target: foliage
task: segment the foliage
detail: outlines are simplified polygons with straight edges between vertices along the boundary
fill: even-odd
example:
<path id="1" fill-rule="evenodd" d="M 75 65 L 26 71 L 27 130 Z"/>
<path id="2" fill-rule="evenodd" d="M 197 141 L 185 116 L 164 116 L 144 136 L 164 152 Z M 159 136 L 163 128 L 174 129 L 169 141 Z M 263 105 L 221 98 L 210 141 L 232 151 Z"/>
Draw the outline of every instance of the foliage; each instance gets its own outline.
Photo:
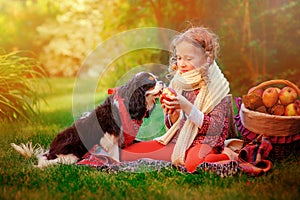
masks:
<path id="1" fill-rule="evenodd" d="M 228 2 L 226 1 L 212 1 L 204 0 L 194 1 L 176 0 L 172 1 L 152 0 L 148 1 L 136 0 L 121 1 L 123 2 L 116 1 L 114 10 L 115 14 L 120 5 L 124 11 L 120 17 L 112 20 L 103 20 L 109 24 L 105 30 L 109 33 L 114 33 L 118 30 L 124 30 L 132 27 L 153 26 L 163 27 L 181 31 L 191 26 L 204 25 L 210 27 L 220 37 L 221 47 L 221 53 L 218 60 L 226 76 L 229 80 L 231 84 L 232 92 L 238 94 L 243 94 L 252 86 L 266 80 L 276 78 L 287 79 L 297 84 L 300 70 L 298 66 L 300 62 L 299 57 L 295 55 L 300 51 L 299 46 L 295 44 L 300 40 L 299 30 L 300 32 L 299 13 L 300 2 L 292 0 L 286 1 L 280 0 L 275 2 L 270 0 L 258 1 L 253 1 L 247 0 L 241 1 L 237 0 Z M 294 73 L 285 76 L 285 70 L 289 70 Z"/>
<path id="2" fill-rule="evenodd" d="M 29 120 L 30 115 L 35 113 L 36 111 L 34 108 L 37 104 L 41 96 L 38 94 L 37 79 L 35 78 L 42 78 L 46 76 L 43 70 L 40 66 L 37 60 L 31 58 L 24 55 L 23 56 L 24 52 L 14 52 L 6 54 L 1 54 L 0 57 L 0 116 L 1 120 L 7 120 L 11 121 L 18 120 L 21 118 Z"/>
<path id="3" fill-rule="evenodd" d="M 300 49 L 298 45 L 294 45 L 300 40 L 299 30 L 300 31 L 299 15 L 300 1 L 248 1 L 250 0 L 240 1 L 236 0 L 225 5 L 225 10 L 233 10 L 224 14 L 220 31 L 220 35 L 223 42 L 222 55 L 221 59 L 222 63 L 226 68 L 229 77 L 231 81 L 231 85 L 237 93 L 245 93 L 250 87 L 263 81 L 276 78 L 287 79 L 297 84 L 299 80 L 298 75 L 300 71 L 298 66 L 300 62 L 299 56 L 295 56 Z M 285 75 L 288 70 L 295 72 L 293 74 Z"/>
<path id="4" fill-rule="evenodd" d="M 103 27 L 102 13 L 104 8 L 103 1 L 99 0 L 76 0 L 74 1 L 62 1 L 59 8 L 60 12 L 54 19 L 45 23 L 37 28 L 39 38 L 44 44 L 42 53 L 40 55 L 40 61 L 44 64 L 47 71 L 50 75 L 75 76 L 85 58 L 102 40 L 100 36 L 100 33 Z"/>
<path id="5" fill-rule="evenodd" d="M 166 84 L 168 80 L 164 80 L 167 70 L 167 66 L 168 64 L 165 60 L 164 65 L 160 64 L 161 54 L 165 55 L 166 58 L 165 52 L 159 50 L 155 50 L 143 49 L 144 50 L 133 51 L 118 58 L 114 62 L 107 66 L 106 65 L 107 69 L 101 74 L 99 81 L 99 91 L 107 91 L 107 88 L 115 87 L 127 81 L 132 78 L 134 74 L 143 71 L 149 71 L 153 73 L 158 76 L 161 81 L 163 79 Z M 161 65 L 156 65 L 155 62 L 159 64 Z"/>
<path id="6" fill-rule="evenodd" d="M 296 55 L 299 50 L 300 29 L 299 12 L 300 2 L 295 0 L 269 0 L 257 1 L 245 0 L 221 1 L 199 0 L 195 1 L 183 0 L 174 0 L 170 1 L 156 0 L 145 1 L 141 0 L 80 0 L 70 1 L 66 0 L 58 2 L 47 0 L 40 0 L 8 1 L 0 0 L 1 11 L 0 16 L 0 45 L 6 50 L 20 48 L 33 50 L 39 57 L 49 74 L 53 76 L 75 76 L 90 52 L 94 51 L 97 45 L 119 33 L 135 28 L 152 27 L 161 27 L 181 31 L 191 26 L 205 25 L 212 29 L 220 38 L 221 46 L 221 52 L 218 61 L 231 84 L 232 93 L 241 95 L 251 86 L 268 79 L 284 78 L 296 83 L 298 79 L 300 58 Z M 121 77 L 124 72 L 122 68 L 126 62 L 126 69 L 130 70 L 140 64 L 140 61 L 167 64 L 168 56 L 165 52 L 159 51 L 148 52 L 142 51 L 124 55 L 110 66 L 121 70 L 112 70 L 111 77 Z M 113 46 L 104 53 L 109 54 L 124 43 Z M 162 34 L 157 36 L 167 45 L 169 39 Z M 96 65 L 103 60 L 95 58 L 92 65 Z M 107 66 L 99 65 L 99 69 Z"/>
<path id="7" fill-rule="evenodd" d="M 0 0 L 0 47 L 7 52 L 18 50 L 24 50 L 34 52 L 38 55 L 42 47 L 43 43 L 36 41 L 38 41 L 36 28 L 51 19 L 55 17 L 58 11 L 57 8 L 57 4 L 50 0 L 12 0 L 8 1 L 4 0 Z"/>

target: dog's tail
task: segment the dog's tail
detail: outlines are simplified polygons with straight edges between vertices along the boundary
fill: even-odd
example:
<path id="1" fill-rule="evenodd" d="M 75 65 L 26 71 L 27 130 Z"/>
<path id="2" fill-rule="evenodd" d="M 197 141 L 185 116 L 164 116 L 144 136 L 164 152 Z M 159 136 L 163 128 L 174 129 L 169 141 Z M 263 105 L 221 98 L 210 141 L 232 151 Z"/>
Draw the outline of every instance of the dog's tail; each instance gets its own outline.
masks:
<path id="1" fill-rule="evenodd" d="M 26 144 L 22 143 L 19 145 L 14 144 L 16 143 L 11 143 L 11 146 L 18 152 L 23 156 L 26 158 L 30 158 L 34 157 L 38 159 L 38 165 L 33 165 L 36 167 L 44 167 L 50 164 L 45 162 L 46 158 L 44 155 L 48 152 L 42 148 L 40 144 L 33 145 L 32 142 L 27 142 Z"/>
<path id="2" fill-rule="evenodd" d="M 38 165 L 33 165 L 36 167 L 43 168 L 41 167 L 46 167 L 55 163 L 55 161 L 48 161 L 45 155 L 48 152 L 42 148 L 40 144 L 33 145 L 32 142 L 27 142 L 26 144 L 22 143 L 20 145 L 14 144 L 16 143 L 11 143 L 11 146 L 18 152 L 23 156 L 26 158 L 37 158 L 38 162 Z"/>
<path id="3" fill-rule="evenodd" d="M 60 163 L 65 164 L 73 164 L 77 162 L 78 160 L 78 158 L 76 156 L 72 155 L 58 155 L 56 159 L 50 160 L 47 159 L 46 155 L 48 152 L 48 150 L 44 150 L 41 146 L 40 144 L 33 145 L 32 142 L 27 142 L 26 144 L 22 143 L 19 145 L 14 144 L 16 143 L 11 143 L 11 146 L 18 152 L 26 158 L 30 158 L 34 157 L 38 159 L 38 165 L 33 165 L 36 167 L 37 167 L 41 168 L 46 167 Z"/>
<path id="4" fill-rule="evenodd" d="M 45 150 L 39 145 L 41 144 L 37 144 L 33 146 L 32 142 L 27 142 L 26 144 L 22 143 L 19 145 L 14 144 L 16 143 L 11 143 L 11 146 L 18 152 L 26 158 L 37 157 L 45 153 Z"/>

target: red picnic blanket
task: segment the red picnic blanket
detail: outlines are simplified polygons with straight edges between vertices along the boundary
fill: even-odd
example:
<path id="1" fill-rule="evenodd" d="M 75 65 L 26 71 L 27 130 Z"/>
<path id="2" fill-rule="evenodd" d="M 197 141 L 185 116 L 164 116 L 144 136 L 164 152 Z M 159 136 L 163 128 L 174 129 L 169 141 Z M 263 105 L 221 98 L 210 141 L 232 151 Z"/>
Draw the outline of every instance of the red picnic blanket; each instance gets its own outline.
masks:
<path id="1" fill-rule="evenodd" d="M 155 160 L 146 158 L 135 161 L 128 161 L 118 162 L 111 158 L 106 151 L 102 149 L 99 145 L 95 145 L 76 165 L 81 165 L 95 167 L 100 171 L 104 171 L 110 173 L 126 172 L 135 173 L 141 172 L 160 171 L 163 169 L 167 170 L 176 169 L 184 173 L 188 173 L 184 166 L 174 166 L 171 162 L 160 160 Z M 200 164 L 197 168 L 195 173 L 199 173 L 201 171 L 211 172 L 216 174 L 222 177 L 233 176 L 239 172 L 243 172 L 253 176 L 258 176 L 270 170 L 273 164 L 270 161 L 263 159 L 257 162 L 252 162 L 253 152 L 253 147 L 249 147 L 244 149 L 243 155 L 241 158 L 246 160 L 239 161 L 233 160 L 227 160 L 216 162 L 205 162 Z"/>

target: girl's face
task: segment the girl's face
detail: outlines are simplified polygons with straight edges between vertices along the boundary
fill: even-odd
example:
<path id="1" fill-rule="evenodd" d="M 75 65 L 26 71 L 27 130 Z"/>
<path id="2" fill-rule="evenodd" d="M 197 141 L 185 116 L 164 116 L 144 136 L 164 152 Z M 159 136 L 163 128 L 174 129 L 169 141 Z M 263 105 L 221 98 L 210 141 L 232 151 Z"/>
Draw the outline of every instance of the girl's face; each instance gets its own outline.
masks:
<path id="1" fill-rule="evenodd" d="M 182 41 L 175 46 L 176 50 L 177 62 L 178 69 L 180 74 L 190 71 L 196 68 L 196 67 L 200 67 L 202 65 L 206 62 L 204 57 L 204 53 L 202 49 L 198 47 L 196 47 L 192 44 L 191 43 L 186 41 Z"/>

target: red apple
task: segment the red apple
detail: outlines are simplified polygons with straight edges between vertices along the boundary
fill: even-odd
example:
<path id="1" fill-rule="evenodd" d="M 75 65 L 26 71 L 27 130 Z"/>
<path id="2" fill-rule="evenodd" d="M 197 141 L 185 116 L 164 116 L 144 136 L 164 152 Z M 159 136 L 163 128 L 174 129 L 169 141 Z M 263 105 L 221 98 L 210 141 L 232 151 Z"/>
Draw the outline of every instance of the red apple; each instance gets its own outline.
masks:
<path id="1" fill-rule="evenodd" d="M 299 116 L 300 116 L 300 100 L 297 100 L 293 103 L 296 104 L 296 115 Z"/>
<path id="2" fill-rule="evenodd" d="M 285 109 L 285 107 L 281 104 L 275 104 L 275 105 L 268 109 L 269 113 L 272 115 L 277 115 L 279 116 L 284 115 Z"/>
<path id="3" fill-rule="evenodd" d="M 282 88 L 279 93 L 278 97 L 282 105 L 287 105 L 294 102 L 297 98 L 297 92 L 292 88 L 288 86 L 287 86 L 283 88 Z"/>
<path id="4" fill-rule="evenodd" d="M 248 90 L 248 94 L 249 94 L 254 91 L 254 95 L 255 94 L 259 96 L 262 97 L 263 91 L 265 91 L 261 88 L 257 89 L 256 88 L 255 86 L 253 87 Z"/>
<path id="5" fill-rule="evenodd" d="M 292 103 L 288 104 L 285 108 L 285 110 L 284 115 L 287 116 L 296 116 L 297 114 L 298 105 L 295 103 Z"/>
<path id="6" fill-rule="evenodd" d="M 265 89 L 262 95 L 262 101 L 265 106 L 269 108 L 276 104 L 278 100 L 278 93 L 276 88 L 274 87 L 270 87 L 266 89 Z"/>
<path id="7" fill-rule="evenodd" d="M 169 88 L 164 88 L 160 97 L 160 103 L 161 101 L 161 104 L 164 99 L 168 101 L 171 101 L 170 97 L 174 96 L 173 97 L 177 96 L 177 94 L 175 90 L 171 88 L 167 87 Z"/>

